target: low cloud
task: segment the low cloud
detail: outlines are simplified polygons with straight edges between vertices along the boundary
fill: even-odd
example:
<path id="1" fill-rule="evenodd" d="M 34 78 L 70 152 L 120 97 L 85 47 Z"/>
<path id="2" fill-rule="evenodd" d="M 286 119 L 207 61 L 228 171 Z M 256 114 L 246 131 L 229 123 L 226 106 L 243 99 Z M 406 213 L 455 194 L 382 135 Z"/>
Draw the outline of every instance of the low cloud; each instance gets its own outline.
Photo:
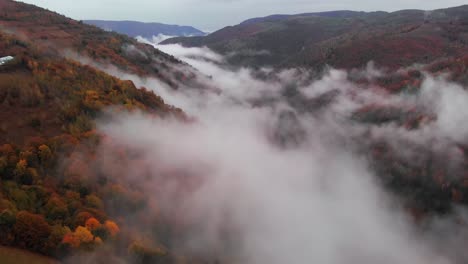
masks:
<path id="1" fill-rule="evenodd" d="M 176 37 L 178 36 L 174 36 L 162 34 L 158 34 L 158 35 L 152 37 L 151 40 L 149 40 L 141 36 L 137 36 L 136 39 L 140 42 L 148 44 L 154 44 L 152 43 L 158 44 L 164 41 L 165 40 Z"/>
<path id="2" fill-rule="evenodd" d="M 198 87 L 182 86 L 175 90 L 154 79 L 145 79 L 115 71 L 113 74 L 153 90 L 168 102 L 186 111 L 192 120 L 156 119 L 143 113 L 110 113 L 113 118 L 100 120 L 99 129 L 120 146 L 131 149 L 137 158 L 128 163 L 120 164 L 112 146 L 103 144 L 100 150 L 101 166 L 116 178 L 142 191 L 150 202 L 146 217 L 156 216 L 165 219 L 169 235 L 167 246 L 175 252 L 227 263 L 318 263 L 333 264 L 356 263 L 456 263 L 465 258 L 464 250 L 454 245 L 466 239 L 466 231 L 453 219 L 465 219 L 462 207 L 452 217 L 428 218 L 425 227 L 418 226 L 409 214 L 403 199 L 386 189 L 370 154 L 372 145 L 383 141 L 387 143 L 396 157 L 408 160 L 431 153 L 447 154 L 453 164 L 439 164 L 445 169 L 456 168 L 464 161 L 458 145 L 465 142 L 467 133 L 462 121 L 466 119 L 468 94 L 464 88 L 443 78 L 426 75 L 416 93 L 391 93 L 372 81 L 386 74 L 370 64 L 368 68 L 352 72 L 330 69 L 321 74 L 297 69 L 278 72 L 270 69 L 253 70 L 245 68 L 233 70 L 223 64 L 225 58 L 205 48 L 186 48 L 176 45 L 156 46 L 195 67 Z M 367 114 L 373 111 L 386 117 L 367 122 Z M 416 115 L 419 125 L 411 129 L 404 123 Z M 364 83 L 352 81 L 356 75 L 369 81 Z M 457 238 L 445 236 L 439 232 L 458 233 Z M 143 223 L 135 223 L 142 229 L 152 228 Z M 398 116 L 393 111 L 403 111 Z"/>

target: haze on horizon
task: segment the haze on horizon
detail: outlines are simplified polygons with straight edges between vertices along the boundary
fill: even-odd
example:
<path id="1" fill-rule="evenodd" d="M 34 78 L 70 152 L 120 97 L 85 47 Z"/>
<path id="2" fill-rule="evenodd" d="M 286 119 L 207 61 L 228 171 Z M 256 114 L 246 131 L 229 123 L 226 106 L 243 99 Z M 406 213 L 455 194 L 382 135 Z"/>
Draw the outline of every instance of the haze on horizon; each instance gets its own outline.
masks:
<path id="1" fill-rule="evenodd" d="M 430 10 L 458 6 L 466 4 L 466 0 L 447 0 L 442 2 L 438 0 L 399 0 L 391 1 L 359 0 L 331 0 L 326 2 L 317 0 L 191 0 L 156 1 L 148 0 L 81 0 L 79 6 L 75 0 L 22 0 L 24 2 L 40 6 L 79 20 L 90 19 L 117 20 L 133 20 L 147 22 L 155 22 L 193 26 L 206 31 L 214 31 L 229 25 L 235 25 L 249 18 L 265 16 L 273 14 L 291 14 L 339 10 L 372 11 L 393 11 L 405 9 L 417 9 Z"/>

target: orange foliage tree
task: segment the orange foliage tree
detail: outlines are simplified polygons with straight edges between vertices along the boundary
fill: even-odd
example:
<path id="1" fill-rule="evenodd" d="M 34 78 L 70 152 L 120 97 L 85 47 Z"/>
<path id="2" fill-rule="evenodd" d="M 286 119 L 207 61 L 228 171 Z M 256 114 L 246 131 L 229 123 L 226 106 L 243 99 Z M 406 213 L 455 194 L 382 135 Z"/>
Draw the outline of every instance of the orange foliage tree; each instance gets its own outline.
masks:
<path id="1" fill-rule="evenodd" d="M 85 247 L 89 247 L 93 243 L 94 239 L 93 235 L 87 228 L 82 226 L 78 226 L 73 233 L 69 233 L 65 235 L 62 241 L 63 244 L 66 244 L 73 248 Z"/>
<path id="2" fill-rule="evenodd" d="M 100 227 L 101 225 L 101 224 L 96 218 L 92 217 L 90 218 L 86 221 L 85 226 L 88 230 L 93 231 Z"/>
<path id="3" fill-rule="evenodd" d="M 108 220 L 106 221 L 105 221 L 104 225 L 106 228 L 109 234 L 113 237 L 115 237 L 120 231 L 120 229 L 116 223 L 112 221 Z"/>

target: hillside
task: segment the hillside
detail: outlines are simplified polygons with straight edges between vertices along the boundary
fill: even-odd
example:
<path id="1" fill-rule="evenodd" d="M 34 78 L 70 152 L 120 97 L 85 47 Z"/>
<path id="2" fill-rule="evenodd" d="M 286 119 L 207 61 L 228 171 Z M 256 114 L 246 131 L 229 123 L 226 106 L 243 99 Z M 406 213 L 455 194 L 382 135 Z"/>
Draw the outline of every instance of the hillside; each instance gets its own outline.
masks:
<path id="1" fill-rule="evenodd" d="M 117 21 L 95 20 L 84 20 L 83 22 L 87 24 L 93 25 L 103 29 L 107 31 L 113 31 L 133 37 L 141 36 L 147 39 L 151 39 L 155 36 L 161 35 L 172 36 L 204 36 L 205 33 L 193 27 L 189 26 L 170 25 L 166 24 L 158 23 L 148 23 L 133 21 Z"/>
<path id="2" fill-rule="evenodd" d="M 94 65 L 86 65 L 75 59 L 86 56 L 102 63 L 110 63 L 123 70 L 144 76 L 153 76 L 170 82 L 173 73 L 166 64 L 183 65 L 179 61 L 168 55 L 116 33 L 109 33 L 33 6 L 7 0 L 0 0 L 0 56 L 7 55 L 15 57 L 0 67 L 0 245 L 19 248 L 55 258 L 63 258 L 82 252 L 88 252 L 98 248 L 103 244 L 118 244 L 123 257 L 167 258 L 167 252 L 155 249 L 136 241 L 135 237 L 112 210 L 111 200 L 119 199 L 119 208 L 132 208 L 136 211 L 144 205 L 140 196 L 113 180 L 104 179 L 88 166 L 96 157 L 97 148 L 104 137 L 95 130 L 97 118 L 105 118 L 107 109 L 124 113 L 141 111 L 155 118 L 167 116 L 184 119 L 184 114 L 181 110 L 167 104 L 157 95 L 142 87 L 136 87 L 132 81 L 121 80 L 100 70 Z M 141 62 L 121 49 L 128 45 L 132 45 L 152 56 L 149 62 Z M 0 261 L 11 261 L 10 253 L 19 251 L 2 251 Z M 62 53 L 65 49 L 74 56 Z M 28 254 L 17 259 L 28 259 Z"/>
<path id="3" fill-rule="evenodd" d="M 174 87 L 178 86 L 175 81 L 185 74 L 179 70 L 181 63 L 173 57 L 161 52 L 149 45 L 142 44 L 130 37 L 113 32 L 107 32 L 94 26 L 84 24 L 61 15 L 35 6 L 8 0 L 0 0 L 0 27 L 3 31 L 12 33 L 22 41 L 33 42 L 36 48 L 51 54 L 57 54 L 85 62 L 89 59 L 105 68 L 110 65 L 124 72 L 136 74 L 140 76 L 155 77 Z"/>
<path id="4" fill-rule="evenodd" d="M 370 60 L 375 61 L 377 65 L 396 68 L 417 63 L 428 63 L 443 57 L 456 57 L 468 53 L 468 5 L 453 8 L 430 11 L 406 10 L 391 13 L 375 12 L 370 13 L 345 11 L 305 14 L 287 16 L 281 15 L 252 19 L 238 25 L 224 28 L 205 37 L 175 38 L 164 41 L 162 44 L 179 43 L 188 47 L 197 47 L 206 46 L 229 57 L 228 61 L 233 64 L 247 66 L 305 67 L 320 68 L 326 64 L 340 68 L 350 68 L 363 66 Z"/>
<path id="5" fill-rule="evenodd" d="M 2 51 L 15 55 L 15 60 L 0 67 L 0 121 L 1 132 L 0 141 L 0 241 L 2 245 L 18 247 L 51 256 L 62 257 L 74 252 L 80 248 L 92 249 L 104 241 L 114 241 L 119 229 L 125 232 L 125 227 L 119 227 L 108 215 L 109 205 L 103 202 L 112 188 L 118 188 L 124 200 L 127 190 L 109 181 L 97 183 L 98 175 L 89 175 L 84 159 L 91 162 L 101 137 L 95 130 L 95 119 L 105 113 L 102 111 L 112 106 L 117 111 L 143 111 L 156 117 L 168 115 L 184 117 L 181 111 L 165 104 L 163 100 L 152 92 L 138 88 L 130 81 L 122 81 L 96 69 L 71 60 L 40 52 L 31 44 L 0 32 L 0 46 Z M 92 229 L 89 225 L 88 219 L 94 223 Z M 132 197 L 131 203 L 139 201 Z M 125 239 L 129 244 L 133 241 Z"/>

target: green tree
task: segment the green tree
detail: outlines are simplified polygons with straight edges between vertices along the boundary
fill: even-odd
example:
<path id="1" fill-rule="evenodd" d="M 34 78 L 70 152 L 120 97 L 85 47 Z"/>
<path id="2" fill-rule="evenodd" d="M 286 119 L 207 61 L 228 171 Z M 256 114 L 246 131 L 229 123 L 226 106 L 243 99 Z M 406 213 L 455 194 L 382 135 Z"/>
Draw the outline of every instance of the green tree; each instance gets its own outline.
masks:
<path id="1" fill-rule="evenodd" d="M 95 195 L 91 194 L 92 195 L 87 195 L 85 199 L 86 201 L 86 205 L 92 208 L 98 209 L 102 209 L 103 207 L 103 203 L 101 199 Z"/>
<path id="2" fill-rule="evenodd" d="M 6 173 L 8 165 L 8 162 L 7 157 L 3 156 L 0 156 L 0 178 L 2 178 L 2 174 Z"/>
<path id="3" fill-rule="evenodd" d="M 66 226 L 59 225 L 55 225 L 51 227 L 51 232 L 48 238 L 47 245 L 46 243 L 47 249 L 47 251 L 52 253 L 54 256 L 59 257 L 63 256 L 63 253 L 61 247 L 60 247 L 62 243 L 63 239 L 66 234 L 71 233 L 71 229 Z"/>
<path id="4" fill-rule="evenodd" d="M 16 219 L 15 215 L 13 211 L 9 209 L 5 209 L 1 212 L 0 213 L 0 226 L 11 227 L 15 224 Z"/>
<path id="5" fill-rule="evenodd" d="M 53 220 L 64 219 L 66 218 L 68 214 L 68 210 L 67 206 L 65 202 L 63 202 L 61 198 L 55 195 L 54 194 L 48 201 L 45 207 L 46 213 L 47 218 Z"/>
<path id="6" fill-rule="evenodd" d="M 167 250 L 160 246 L 158 247 L 150 247 L 138 241 L 135 241 L 129 246 L 128 250 L 131 256 L 135 263 L 140 263 L 144 264 L 148 263 L 166 263 L 168 260 L 168 254 Z"/>

